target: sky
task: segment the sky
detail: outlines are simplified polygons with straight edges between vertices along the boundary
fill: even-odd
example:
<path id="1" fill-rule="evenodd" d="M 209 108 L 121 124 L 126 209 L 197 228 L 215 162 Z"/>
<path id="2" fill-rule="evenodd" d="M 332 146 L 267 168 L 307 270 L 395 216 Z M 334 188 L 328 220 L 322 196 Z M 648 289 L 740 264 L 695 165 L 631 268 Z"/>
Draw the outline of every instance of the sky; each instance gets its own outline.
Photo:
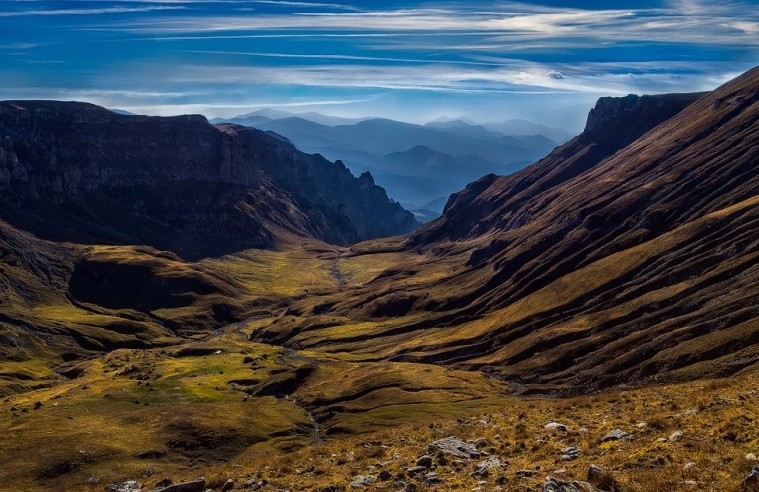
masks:
<path id="1" fill-rule="evenodd" d="M 114 2 L 91 0 L 0 0 L 0 99 L 46 99 L 79 100 L 143 114 L 201 113 L 209 117 L 230 117 L 269 107 L 297 113 L 312 111 L 346 117 L 374 116 L 421 123 L 443 117 L 466 118 L 483 123 L 519 118 L 571 130 L 581 129 L 589 109 L 600 96 L 710 90 L 759 63 L 759 0 L 615 0 L 466 1 L 260 0 L 125 0 Z"/>

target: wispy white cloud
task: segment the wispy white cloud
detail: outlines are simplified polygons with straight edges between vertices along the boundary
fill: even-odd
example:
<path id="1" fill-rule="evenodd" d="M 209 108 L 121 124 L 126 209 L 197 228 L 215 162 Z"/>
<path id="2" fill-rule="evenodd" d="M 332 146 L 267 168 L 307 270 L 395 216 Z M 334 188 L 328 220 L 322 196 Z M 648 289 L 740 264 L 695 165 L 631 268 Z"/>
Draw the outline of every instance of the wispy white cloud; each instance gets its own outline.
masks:
<path id="1" fill-rule="evenodd" d="M 483 61 L 464 61 L 433 59 L 385 57 L 375 56 L 331 54 L 311 54 L 289 53 L 257 52 L 220 51 L 210 50 L 185 50 L 184 52 L 191 53 L 215 55 L 224 55 L 245 56 L 269 58 L 296 59 L 344 60 L 379 62 L 390 62 L 420 64 L 468 65 L 500 65 L 500 63 Z"/>
<path id="2" fill-rule="evenodd" d="M 38 16 L 80 15 L 95 15 L 114 14 L 133 13 L 148 12 L 164 10 L 180 10 L 186 8 L 182 6 L 157 5 L 155 6 L 129 7 L 115 7 L 82 9 L 64 9 L 42 10 L 1 11 L 0 12 L 0 17 Z"/>

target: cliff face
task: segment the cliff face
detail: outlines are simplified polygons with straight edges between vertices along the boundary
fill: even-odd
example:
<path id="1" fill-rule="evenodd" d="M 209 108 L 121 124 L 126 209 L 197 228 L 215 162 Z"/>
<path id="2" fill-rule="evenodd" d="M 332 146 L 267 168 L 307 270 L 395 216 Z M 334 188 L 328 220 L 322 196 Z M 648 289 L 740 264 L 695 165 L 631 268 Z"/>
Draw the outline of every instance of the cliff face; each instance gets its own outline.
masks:
<path id="1" fill-rule="evenodd" d="M 523 226 L 540 213 L 545 201 L 535 208 L 536 197 L 550 190 L 554 190 L 589 170 L 629 145 L 660 124 L 671 118 L 704 94 L 672 94 L 642 97 L 631 95 L 621 98 L 602 97 L 589 114 L 585 131 L 534 164 L 509 176 L 488 175 L 470 184 L 462 191 L 451 196 L 440 219 L 429 224 L 413 236 L 411 242 L 416 245 L 447 239 L 454 240 L 477 237 L 489 231 L 515 229 Z"/>
<path id="2" fill-rule="evenodd" d="M 269 246 L 282 234 L 311 237 L 338 244 L 412 231 L 416 225 L 412 215 L 388 200 L 383 190 L 354 177 L 341 163 L 332 163 L 316 155 L 305 155 L 280 138 L 252 129 L 230 126 L 212 127 L 203 116 L 191 115 L 166 118 L 120 115 L 90 104 L 48 101 L 10 101 L 0 103 L 0 198 L 5 204 L 1 215 L 11 223 L 48 239 L 86 242 L 97 241 L 151 245 L 193 256 L 223 252 L 228 249 Z"/>

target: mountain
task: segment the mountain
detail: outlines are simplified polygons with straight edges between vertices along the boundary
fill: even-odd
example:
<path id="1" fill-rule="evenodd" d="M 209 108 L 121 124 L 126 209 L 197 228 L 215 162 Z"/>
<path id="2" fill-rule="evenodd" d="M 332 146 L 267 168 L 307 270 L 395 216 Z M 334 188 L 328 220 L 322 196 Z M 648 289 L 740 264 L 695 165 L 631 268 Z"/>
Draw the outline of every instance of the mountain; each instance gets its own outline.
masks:
<path id="1" fill-rule="evenodd" d="M 470 490 L 489 487 L 524 490 L 752 490 L 759 434 L 754 429 L 759 349 L 759 67 L 709 93 L 601 98 L 588 116 L 585 130 L 541 160 L 509 176 L 485 175 L 450 197 L 441 217 L 404 237 L 378 238 L 340 247 L 314 238 L 355 238 L 357 225 L 374 226 L 374 220 L 348 217 L 348 210 L 396 210 L 366 176 L 351 178 L 341 165 L 299 153 L 282 137 L 232 125 L 211 126 L 201 117 L 156 118 L 120 116 L 93 106 L 70 103 L 16 102 L 0 105 L 0 212 L 0 435 L 0 490 L 158 490 L 175 480 L 172 490 L 241 489 L 335 490 L 388 485 L 400 489 Z M 336 210 L 323 183 L 345 185 Z M 383 196 L 363 206 L 349 195 Z M 272 238 L 268 248 L 240 249 Z"/>
<path id="2" fill-rule="evenodd" d="M 327 126 L 346 125 L 354 124 L 369 118 L 349 118 L 325 115 L 317 112 L 296 113 L 268 108 L 259 110 L 227 119 L 221 118 L 212 119 L 211 122 L 219 123 L 224 122 L 243 122 L 250 119 L 273 120 L 279 120 L 287 118 L 296 118 L 303 119 Z"/>
<path id="3" fill-rule="evenodd" d="M 541 136 L 523 136 L 513 137 L 462 122 L 432 123 L 424 126 L 383 119 L 369 119 L 349 124 L 321 124 L 308 119 L 308 115 L 269 119 L 270 113 L 255 113 L 247 117 L 233 118 L 231 122 L 275 132 L 286 137 L 301 150 L 320 154 L 330 159 L 339 159 L 356 173 L 369 171 L 393 199 L 406 203 L 423 204 L 448 195 L 460 189 L 468 182 L 485 173 L 509 173 L 544 155 L 556 146 L 556 142 Z"/>
<path id="4" fill-rule="evenodd" d="M 327 315 L 362 325 L 348 334 L 300 325 L 286 327 L 275 324 L 257 333 L 256 338 L 307 347 L 329 345 L 330 350 L 366 354 L 374 358 L 438 364 L 470 370 L 477 369 L 528 390 L 578 392 L 612 385 L 730 375 L 759 364 L 759 211 L 759 67 L 708 94 L 680 94 L 600 99 L 589 115 L 584 132 L 533 165 L 509 176 L 486 175 L 449 199 L 442 216 L 411 235 L 403 247 L 418 253 L 418 261 L 389 268 L 351 296 L 331 296 L 321 301 Z M 293 310 L 310 312 L 313 300 L 295 304 Z"/>
<path id="5" fill-rule="evenodd" d="M 572 138 L 573 134 L 563 129 L 545 126 L 522 119 L 510 119 L 502 122 L 498 122 L 484 123 L 482 126 L 491 131 L 515 136 L 524 135 L 541 135 L 554 141 L 563 143 Z"/>
<path id="6" fill-rule="evenodd" d="M 0 132 L 4 135 L 0 155 L 0 188 L 3 204 L 0 217 L 15 226 L 49 240 L 119 244 L 145 244 L 193 257 L 257 247 L 273 247 L 282 236 L 310 237 L 342 245 L 365 239 L 410 232 L 416 225 L 412 215 L 390 201 L 368 173 L 356 178 L 340 163 L 301 153 L 284 140 L 257 130 L 233 125 L 212 126 L 201 115 L 168 118 L 120 115 L 89 104 L 46 101 L 8 101 L 0 103 Z"/>

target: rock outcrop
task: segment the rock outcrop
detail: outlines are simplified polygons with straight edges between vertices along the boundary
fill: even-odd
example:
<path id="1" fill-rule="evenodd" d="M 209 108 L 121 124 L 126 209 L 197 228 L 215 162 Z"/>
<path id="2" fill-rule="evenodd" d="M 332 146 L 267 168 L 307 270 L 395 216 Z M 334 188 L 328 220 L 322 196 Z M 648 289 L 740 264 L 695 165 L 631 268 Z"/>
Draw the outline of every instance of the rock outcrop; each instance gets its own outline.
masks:
<path id="1" fill-rule="evenodd" d="M 312 237 L 339 245 L 366 239 L 407 233 L 417 226 L 412 215 L 390 200 L 370 177 L 355 178 L 341 162 L 332 163 L 320 156 L 301 153 L 286 141 L 258 130 L 231 125 L 211 126 L 202 115 L 188 115 L 169 118 L 121 115 L 87 103 L 47 101 L 8 101 L 0 103 L 0 198 L 4 203 L 2 217 L 13 225 L 52 240 L 150 245 L 192 257 L 223 253 L 243 248 L 272 246 L 281 236 Z"/>

